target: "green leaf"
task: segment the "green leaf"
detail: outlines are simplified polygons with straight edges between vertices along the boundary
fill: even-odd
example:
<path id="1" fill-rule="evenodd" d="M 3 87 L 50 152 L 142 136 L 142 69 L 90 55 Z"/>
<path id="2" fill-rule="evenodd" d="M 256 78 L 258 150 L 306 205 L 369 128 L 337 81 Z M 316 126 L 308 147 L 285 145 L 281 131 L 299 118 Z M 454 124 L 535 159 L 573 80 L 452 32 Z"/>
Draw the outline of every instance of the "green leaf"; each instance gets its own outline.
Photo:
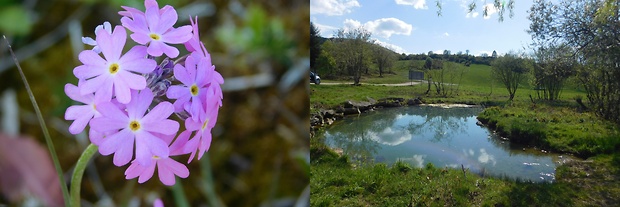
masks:
<path id="1" fill-rule="evenodd" d="M 26 10 L 22 7 L 18 6 L 10 6 L 8 7 L 0 8 L 0 19 L 3 21 L 0 21 L 0 31 L 7 34 L 12 35 L 24 35 L 29 33 L 31 29 L 32 22 L 28 15 Z"/>

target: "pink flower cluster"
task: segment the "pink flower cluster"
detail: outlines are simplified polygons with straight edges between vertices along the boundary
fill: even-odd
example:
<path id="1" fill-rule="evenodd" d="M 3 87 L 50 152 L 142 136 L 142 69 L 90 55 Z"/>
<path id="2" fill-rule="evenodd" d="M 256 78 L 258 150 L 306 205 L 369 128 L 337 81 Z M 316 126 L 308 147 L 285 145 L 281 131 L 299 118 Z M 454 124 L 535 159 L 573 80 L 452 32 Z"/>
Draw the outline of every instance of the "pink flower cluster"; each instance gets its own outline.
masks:
<path id="1" fill-rule="evenodd" d="M 113 163 L 119 167 L 131 163 L 125 172 L 126 179 L 138 178 L 139 184 L 149 180 L 157 167 L 159 178 L 164 185 L 174 185 L 176 176 L 183 178 L 189 177 L 189 170 L 185 165 L 174 160 L 171 156 L 190 154 L 189 164 L 198 152 L 198 160 L 209 149 L 212 137 L 211 130 L 215 125 L 223 97 L 220 85 L 225 81 L 212 64 L 210 55 L 199 38 L 197 20 L 191 20 L 191 25 L 173 27 L 178 18 L 176 10 L 168 4 L 161 9 L 155 0 L 145 0 L 145 12 L 129 7 L 122 7 L 126 10 L 120 12 L 122 25 L 113 26 L 106 22 L 95 29 L 96 39 L 82 37 L 83 43 L 94 46 L 93 50 L 80 51 L 79 58 L 83 65 L 74 68 L 73 73 L 78 79 L 78 85 L 66 84 L 65 92 L 72 100 L 85 104 L 71 106 L 66 110 L 65 119 L 74 121 L 69 128 L 70 133 L 79 134 L 89 125 L 89 137 L 92 143 L 99 146 L 99 152 L 105 156 L 114 154 Z M 127 40 L 127 30 L 131 31 L 130 38 L 138 44 L 122 54 Z M 183 44 L 189 53 L 178 58 L 180 51 L 173 44 Z M 178 119 L 185 124 L 185 131 L 179 132 L 180 125 Z M 173 120 L 172 114 L 177 114 L 177 120 Z"/>

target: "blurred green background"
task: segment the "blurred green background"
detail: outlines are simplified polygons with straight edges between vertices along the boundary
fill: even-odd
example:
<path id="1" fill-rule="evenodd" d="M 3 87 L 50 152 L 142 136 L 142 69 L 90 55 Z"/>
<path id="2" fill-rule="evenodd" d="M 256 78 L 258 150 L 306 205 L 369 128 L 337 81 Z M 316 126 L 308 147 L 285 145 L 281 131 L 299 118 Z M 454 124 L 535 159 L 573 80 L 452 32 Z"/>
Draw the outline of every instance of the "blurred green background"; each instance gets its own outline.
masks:
<path id="1" fill-rule="evenodd" d="M 309 98 L 308 94 L 309 44 L 309 2 L 305 0 L 214 1 L 158 0 L 160 7 L 167 4 L 175 7 L 180 17 L 175 27 L 189 24 L 189 16 L 199 16 L 200 38 L 212 56 L 213 63 L 225 79 L 223 106 L 220 110 L 217 126 L 213 129 L 213 141 L 208 155 L 216 194 L 222 203 L 229 206 L 290 206 L 300 202 L 306 206 L 309 198 Z M 119 26 L 121 5 L 131 6 L 143 10 L 143 0 L 97 0 L 50 1 L 34 0 L 0 0 L 0 33 L 7 36 L 31 85 L 49 129 L 67 180 L 77 159 L 88 143 L 86 135 L 73 136 L 66 131 L 70 123 L 63 118 L 66 108 L 74 103 L 62 92 L 66 83 L 78 84 L 72 73 L 73 68 L 81 64 L 77 59 L 80 50 L 92 48 L 81 43 L 81 36 L 94 37 L 94 28 L 105 21 Z M 179 180 L 177 188 L 166 187 L 155 177 L 143 184 L 138 184 L 137 179 L 124 180 L 126 166 L 118 168 L 112 164 L 112 157 L 97 155 L 86 171 L 82 186 L 83 206 L 137 206 L 151 205 L 153 198 L 160 197 L 167 206 L 178 206 L 180 199 L 175 194 L 184 196 L 190 206 L 210 206 L 206 196 L 204 162 L 191 162 L 189 178 Z M 0 94 L 15 90 L 18 104 L 18 134 L 35 139 L 43 148 L 45 143 L 26 91 L 3 39 L 0 45 Z M 28 195 L 16 200 L 0 192 L 0 204 L 27 204 Z M 11 129 L 1 129 L 0 134 L 5 134 Z M 4 107 L 0 114 L 9 114 Z M 177 160 L 186 161 L 188 157 L 184 156 Z M 181 45 L 181 53 L 186 52 Z"/>

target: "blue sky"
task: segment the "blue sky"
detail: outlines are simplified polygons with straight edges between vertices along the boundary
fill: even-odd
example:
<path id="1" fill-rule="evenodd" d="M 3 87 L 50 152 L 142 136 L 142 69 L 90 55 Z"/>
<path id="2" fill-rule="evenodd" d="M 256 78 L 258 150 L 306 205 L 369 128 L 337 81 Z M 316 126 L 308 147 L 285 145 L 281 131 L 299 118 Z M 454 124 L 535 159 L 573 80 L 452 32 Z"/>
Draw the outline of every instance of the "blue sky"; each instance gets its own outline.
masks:
<path id="1" fill-rule="evenodd" d="M 492 4 L 493 0 L 442 0 L 443 4 L 442 16 L 437 16 L 438 9 L 434 0 L 310 0 L 311 21 L 321 30 L 321 35 L 325 37 L 331 37 L 337 29 L 358 27 L 361 25 L 372 33 L 377 42 L 389 46 L 398 53 L 412 53 L 417 54 L 432 51 L 440 53 L 447 49 L 454 54 L 460 51 L 470 50 L 470 54 L 478 55 L 484 53 L 490 54 L 495 49 L 500 55 L 507 52 L 524 50 L 532 41 L 526 31 L 529 27 L 528 10 L 533 2 L 529 0 L 515 0 L 514 18 L 509 18 L 507 11 L 503 22 L 498 22 L 498 14 L 489 8 L 489 17 L 483 17 L 483 7 L 487 4 Z M 477 1 L 477 8 L 471 13 L 467 14 L 467 5 L 473 1 Z"/>

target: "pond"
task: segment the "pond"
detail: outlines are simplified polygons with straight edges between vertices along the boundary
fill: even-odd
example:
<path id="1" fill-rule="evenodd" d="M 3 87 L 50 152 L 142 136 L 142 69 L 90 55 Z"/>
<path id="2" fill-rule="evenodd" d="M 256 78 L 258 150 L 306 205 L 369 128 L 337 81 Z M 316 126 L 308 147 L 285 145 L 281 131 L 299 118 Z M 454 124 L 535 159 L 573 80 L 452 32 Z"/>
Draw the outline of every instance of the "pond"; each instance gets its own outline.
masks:
<path id="1" fill-rule="evenodd" d="M 476 115 L 484 109 L 477 107 L 438 107 L 421 106 L 417 107 L 403 107 L 377 110 L 355 117 L 348 117 L 331 125 L 317 135 L 324 138 L 327 145 L 343 152 L 356 162 L 369 163 L 381 162 L 391 164 L 399 160 L 406 162 L 415 167 L 422 167 L 430 163 L 437 167 L 464 168 L 481 175 L 512 178 L 537 182 L 552 182 L 554 179 L 555 167 L 569 159 L 575 159 L 566 155 L 547 153 L 503 140 L 486 127 L 477 125 Z"/>

